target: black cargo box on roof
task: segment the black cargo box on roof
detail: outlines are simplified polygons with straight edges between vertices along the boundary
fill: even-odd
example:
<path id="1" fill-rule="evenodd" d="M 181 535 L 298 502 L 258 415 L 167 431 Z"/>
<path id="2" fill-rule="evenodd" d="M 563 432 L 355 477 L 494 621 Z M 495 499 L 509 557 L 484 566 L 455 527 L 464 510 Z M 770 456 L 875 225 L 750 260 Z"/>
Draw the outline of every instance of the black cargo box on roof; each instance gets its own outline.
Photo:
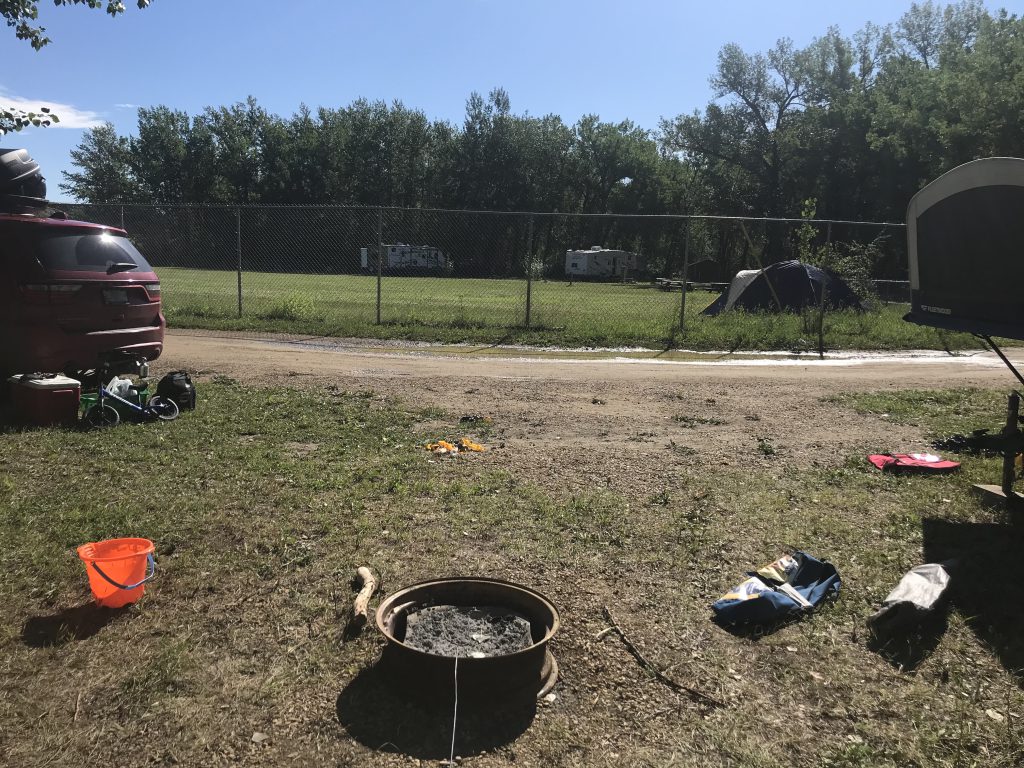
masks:
<path id="1" fill-rule="evenodd" d="M 27 150 L 23 149 L 0 148 L 0 212 L 31 212 L 47 205 L 45 180 L 40 171 L 40 166 L 30 156 Z"/>
<path id="2" fill-rule="evenodd" d="M 907 227 L 912 307 L 905 319 L 918 324 L 980 335 L 1024 339 L 1024 159 L 1003 157 L 980 159 L 955 168 L 922 189 L 908 204 Z"/>

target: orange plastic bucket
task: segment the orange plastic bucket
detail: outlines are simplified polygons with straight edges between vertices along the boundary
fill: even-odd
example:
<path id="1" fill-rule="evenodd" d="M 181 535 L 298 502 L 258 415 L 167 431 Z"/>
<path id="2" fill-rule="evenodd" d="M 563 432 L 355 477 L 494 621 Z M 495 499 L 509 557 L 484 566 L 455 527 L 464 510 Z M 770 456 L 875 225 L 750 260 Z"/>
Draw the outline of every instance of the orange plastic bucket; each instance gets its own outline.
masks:
<path id="1" fill-rule="evenodd" d="M 99 605 L 111 608 L 118 608 L 134 602 L 143 595 L 145 583 L 151 580 L 155 574 L 154 543 L 141 538 L 124 538 L 84 544 L 76 549 L 85 566 L 93 595 Z"/>

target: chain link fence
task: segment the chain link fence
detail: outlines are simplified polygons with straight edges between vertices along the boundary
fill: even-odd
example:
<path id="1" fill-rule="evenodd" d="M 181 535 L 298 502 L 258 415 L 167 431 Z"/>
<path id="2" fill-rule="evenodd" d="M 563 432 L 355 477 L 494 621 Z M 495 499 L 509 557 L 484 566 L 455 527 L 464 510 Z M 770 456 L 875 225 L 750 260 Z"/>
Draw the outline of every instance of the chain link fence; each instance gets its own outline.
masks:
<path id="1" fill-rule="evenodd" d="M 902 321 L 910 295 L 903 224 L 733 217 L 583 215 L 324 206 L 235 206 L 71 205 L 62 206 L 69 217 L 123 227 L 161 275 L 166 315 L 171 326 L 343 336 L 394 337 L 442 341 L 522 341 L 568 345 L 684 347 L 698 349 L 936 348 L 958 346 L 957 340 Z M 834 310 L 811 303 L 795 311 L 728 312 L 712 318 L 702 314 L 740 270 L 754 270 L 793 258 L 840 273 L 860 299 L 864 310 Z"/>

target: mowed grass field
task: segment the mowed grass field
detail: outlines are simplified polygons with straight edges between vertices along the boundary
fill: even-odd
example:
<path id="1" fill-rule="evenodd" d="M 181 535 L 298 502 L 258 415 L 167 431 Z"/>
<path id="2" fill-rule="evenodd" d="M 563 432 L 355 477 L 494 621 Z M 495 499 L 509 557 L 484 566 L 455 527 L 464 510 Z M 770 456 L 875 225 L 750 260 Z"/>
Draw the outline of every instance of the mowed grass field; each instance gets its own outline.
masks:
<path id="1" fill-rule="evenodd" d="M 0 432 L 0 561 L 6 620 L 0 627 L 0 752 L 11 766 L 285 765 L 388 766 L 441 765 L 451 749 L 452 713 L 411 707 L 404 688 L 391 692 L 364 684 L 380 653 L 381 637 L 369 626 L 356 641 L 342 642 L 353 568 L 367 563 L 383 574 L 385 594 L 416 581 L 448 574 L 480 574 L 537 586 L 561 608 L 564 625 L 552 644 L 562 670 L 555 694 L 514 742 L 502 737 L 487 752 L 471 746 L 503 725 L 465 710 L 457 721 L 455 753 L 471 766 L 843 766 L 1020 766 L 1022 762 L 1024 627 L 1017 589 L 1022 530 L 972 497 L 969 484 L 998 477 L 999 459 L 966 456 L 960 476 L 902 477 L 878 473 L 855 451 L 826 466 L 793 467 L 769 454 L 759 466 L 696 465 L 673 486 L 644 500 L 603 487 L 578 492 L 486 462 L 486 455 L 440 461 L 421 447 L 427 439 L 464 434 L 459 414 L 413 408 L 369 392 L 253 388 L 219 377 L 201 381 L 201 408 L 170 424 L 126 425 L 103 433 L 50 429 Z M 841 594 L 812 617 L 757 637 L 736 636 L 710 623 L 709 602 L 789 544 L 808 547 L 836 564 L 844 580 Z M 904 642 L 873 649 L 864 624 L 904 571 L 924 560 L 958 559 L 948 611 Z M 117 612 L 93 608 L 75 545 L 125 535 L 145 536 L 157 542 L 158 576 L 139 603 Z M 1003 399 L 997 391 L 951 390 L 840 396 L 842 407 L 937 433 L 989 421 Z M 712 695 L 723 706 L 704 709 L 652 678 L 613 635 L 598 641 L 604 604 L 663 673 Z M 506 425 L 481 423 L 483 442 Z"/>
<path id="2" fill-rule="evenodd" d="M 445 342 L 513 342 L 544 345 L 677 347 L 701 350 L 815 350 L 818 346 L 817 315 L 729 313 L 718 317 L 705 317 L 700 314 L 718 294 L 696 291 L 686 295 L 685 329 L 680 332 L 681 293 L 663 291 L 649 284 L 587 283 L 537 280 L 531 285 L 530 324 L 526 327 L 527 285 L 525 280 L 476 279 L 385 276 L 382 281 L 380 323 L 377 323 L 377 280 L 375 276 L 242 273 L 242 316 L 238 317 L 238 286 L 236 272 L 160 268 L 166 314 L 171 327 L 246 330 L 373 338 L 393 338 Z M 948 334 L 904 322 L 905 304 L 875 304 L 869 312 L 828 312 L 824 325 L 824 342 L 827 349 L 962 349 L 976 347 L 978 342 L 966 334 Z"/>

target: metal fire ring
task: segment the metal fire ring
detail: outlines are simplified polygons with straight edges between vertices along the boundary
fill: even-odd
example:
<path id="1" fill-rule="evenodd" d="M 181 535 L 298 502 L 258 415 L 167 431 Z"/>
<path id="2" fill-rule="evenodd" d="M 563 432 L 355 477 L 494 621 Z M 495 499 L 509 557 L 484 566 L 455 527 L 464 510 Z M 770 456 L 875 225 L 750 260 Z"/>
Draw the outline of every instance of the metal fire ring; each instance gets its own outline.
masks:
<path id="1" fill-rule="evenodd" d="M 426 607 L 443 605 L 464 606 L 492 606 L 510 609 L 530 621 L 533 645 L 514 653 L 483 658 L 458 657 L 458 695 L 460 699 L 515 702 L 547 694 L 557 681 L 558 665 L 547 646 L 560 627 L 559 614 L 554 605 L 540 593 L 526 587 L 497 579 L 458 577 L 421 582 L 397 591 L 382 602 L 376 611 L 376 625 L 387 641 L 380 664 L 398 683 L 414 692 L 436 698 L 449 698 L 455 691 L 454 681 L 456 658 L 423 652 L 404 643 L 407 617 L 413 612 Z"/>

